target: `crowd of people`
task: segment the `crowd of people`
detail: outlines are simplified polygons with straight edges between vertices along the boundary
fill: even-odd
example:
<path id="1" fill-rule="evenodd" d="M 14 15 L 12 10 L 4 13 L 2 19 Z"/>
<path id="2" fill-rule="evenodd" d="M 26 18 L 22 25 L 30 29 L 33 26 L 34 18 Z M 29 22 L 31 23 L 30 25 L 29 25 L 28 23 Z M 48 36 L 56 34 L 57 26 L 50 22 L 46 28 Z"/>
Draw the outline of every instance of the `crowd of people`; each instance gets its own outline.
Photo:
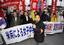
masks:
<path id="1" fill-rule="evenodd" d="M 52 13 L 52 14 L 48 12 L 48 10 L 46 9 L 41 12 L 38 9 L 37 11 L 34 11 L 34 10 L 27 10 L 27 11 L 20 10 L 19 12 L 18 10 L 13 10 L 12 12 L 8 12 L 7 9 L 2 9 L 4 15 L 4 17 L 3 17 L 4 20 L 0 21 L 0 26 L 2 22 L 3 24 L 6 24 L 5 30 L 7 28 L 13 27 L 18 25 L 28 24 L 28 23 L 36 24 L 34 25 L 34 38 L 36 41 L 37 44 L 36 45 L 39 45 L 39 42 L 43 42 L 44 41 L 44 29 L 45 29 L 45 26 L 43 22 L 45 21 L 45 22 L 58 22 L 59 21 L 61 22 L 61 21 L 64 21 L 64 11 L 59 14 L 59 17 L 58 14 Z M 5 21 L 3 22 L 3 21 Z M 4 22 L 6 22 L 4 23 Z M 3 44 L 4 44 L 4 43 Z"/>
<path id="2" fill-rule="evenodd" d="M 18 12 L 15 10 L 14 9 L 12 13 L 11 11 L 9 15 L 5 9 L 4 11 L 4 15 L 5 13 L 4 18 L 7 25 L 6 28 L 14 27 L 14 26 L 26 24 L 30 23 L 34 24 L 35 28 L 34 26 L 34 38 L 36 41 L 36 45 L 39 45 L 39 43 L 44 41 L 44 27 L 45 29 L 44 24 L 42 19 L 44 18 L 40 18 L 39 12 L 35 11 L 37 12 L 31 11 L 22 11 Z M 2 45 L 6 45 L 5 44 L 4 40 Z M 2 36 L 1 35 L 1 37 L 2 37 Z M 39 38 L 39 39 L 38 40 L 38 38 Z"/>
<path id="3" fill-rule="evenodd" d="M 42 11 L 42 14 L 39 10 L 36 11 L 32 10 L 22 11 L 24 10 L 17 11 L 19 10 L 13 10 L 12 12 L 8 12 L 7 9 L 2 9 L 4 14 L 4 18 L 5 20 L 7 25 L 6 28 L 12 27 L 17 25 L 21 25 L 29 23 L 34 23 L 36 19 L 36 15 L 39 15 L 42 21 L 55 22 L 59 21 L 60 19 L 60 21 L 64 19 L 64 11 L 59 14 L 59 17 L 58 14 L 52 13 L 52 14 L 47 11 L 49 10 L 46 9 Z M 41 13 L 41 15 L 39 14 Z"/>

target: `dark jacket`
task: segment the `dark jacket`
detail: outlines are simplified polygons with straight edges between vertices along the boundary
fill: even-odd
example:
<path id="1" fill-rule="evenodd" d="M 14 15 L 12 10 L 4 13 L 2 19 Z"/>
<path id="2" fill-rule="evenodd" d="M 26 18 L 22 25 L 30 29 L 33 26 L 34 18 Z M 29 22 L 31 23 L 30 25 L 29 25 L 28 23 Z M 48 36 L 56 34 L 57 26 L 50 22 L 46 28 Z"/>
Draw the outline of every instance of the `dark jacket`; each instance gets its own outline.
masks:
<path id="1" fill-rule="evenodd" d="M 28 16 L 28 21 L 26 20 L 26 16 L 25 15 L 21 15 L 20 18 L 20 24 L 25 24 L 32 23 L 33 20 Z"/>
<path id="2" fill-rule="evenodd" d="M 31 20 L 33 19 L 28 16 L 28 20 L 29 21 L 25 20 L 25 24 L 30 23 L 32 23 L 33 20 Z M 25 18 L 26 20 L 26 15 Z"/>
<path id="3" fill-rule="evenodd" d="M 44 11 L 41 16 L 41 20 L 46 21 L 50 21 L 50 16 L 48 16 L 47 13 L 46 15 Z"/>
<path id="4" fill-rule="evenodd" d="M 5 20 L 7 25 L 6 28 L 9 28 L 10 27 L 11 15 L 11 14 L 6 13 L 6 17 L 4 17 Z"/>
<path id="5" fill-rule="evenodd" d="M 45 27 L 43 23 L 43 21 L 38 21 L 40 22 L 36 23 L 36 29 L 34 31 L 34 39 L 38 42 L 43 42 L 44 40 L 44 31 L 42 33 L 41 33 L 40 29 L 43 29 L 43 31 Z"/>
<path id="6" fill-rule="evenodd" d="M 10 23 L 10 27 L 16 26 L 20 24 L 20 20 L 19 16 L 17 16 L 17 20 L 16 22 L 14 16 L 12 16 L 11 19 Z"/>
<path id="7" fill-rule="evenodd" d="M 25 19 L 26 21 L 25 16 L 26 15 L 21 15 L 20 18 L 20 25 L 25 24 Z"/>

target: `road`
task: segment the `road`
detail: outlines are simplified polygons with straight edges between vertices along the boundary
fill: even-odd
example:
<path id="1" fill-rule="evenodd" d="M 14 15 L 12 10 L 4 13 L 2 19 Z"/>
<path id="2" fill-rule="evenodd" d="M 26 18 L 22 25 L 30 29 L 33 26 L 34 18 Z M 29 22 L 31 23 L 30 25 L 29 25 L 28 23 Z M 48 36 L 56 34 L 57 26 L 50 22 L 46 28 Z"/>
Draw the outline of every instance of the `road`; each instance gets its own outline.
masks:
<path id="1" fill-rule="evenodd" d="M 59 34 L 49 35 L 46 36 L 44 42 L 43 42 L 39 45 L 64 45 L 64 33 Z M 11 44 L 12 45 L 36 45 L 36 43 L 34 39 L 28 39 L 22 42 Z"/>

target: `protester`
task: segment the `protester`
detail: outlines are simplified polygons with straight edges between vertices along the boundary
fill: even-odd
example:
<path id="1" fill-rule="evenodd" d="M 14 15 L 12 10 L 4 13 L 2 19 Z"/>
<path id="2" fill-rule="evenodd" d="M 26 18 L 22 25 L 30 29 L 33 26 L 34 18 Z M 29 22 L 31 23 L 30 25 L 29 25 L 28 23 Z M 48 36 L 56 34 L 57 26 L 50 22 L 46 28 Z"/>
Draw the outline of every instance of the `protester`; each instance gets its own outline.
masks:
<path id="1" fill-rule="evenodd" d="M 3 9 L 4 18 L 6 22 L 7 26 L 5 27 L 8 28 L 10 27 L 10 15 L 8 15 L 7 9 Z"/>
<path id="2" fill-rule="evenodd" d="M 57 15 L 54 13 L 52 13 L 51 18 L 51 22 L 57 22 Z"/>
<path id="3" fill-rule="evenodd" d="M 21 10 L 19 15 L 20 19 L 20 25 L 25 24 L 25 19 L 26 21 L 23 9 L 22 12 Z"/>
<path id="4" fill-rule="evenodd" d="M 0 17 L 4 17 L 4 15 L 1 7 L 0 9 Z"/>
<path id="5" fill-rule="evenodd" d="M 27 24 L 28 23 L 32 23 L 33 19 L 32 21 L 32 18 L 30 18 L 27 11 L 23 12 L 25 13 L 25 22 L 23 23 Z"/>
<path id="6" fill-rule="evenodd" d="M 58 17 L 58 21 L 61 22 L 63 21 L 63 16 L 62 11 Z"/>
<path id="7" fill-rule="evenodd" d="M 11 13 L 14 13 L 11 15 L 10 26 L 11 27 L 21 24 L 20 23 L 20 19 L 18 14 L 17 16 L 17 12 L 15 10 Z"/>
<path id="8" fill-rule="evenodd" d="M 35 11 L 34 13 L 35 17 L 37 15 L 37 11 Z"/>
<path id="9" fill-rule="evenodd" d="M 31 14 L 31 10 L 29 10 L 27 11 L 30 18 L 32 18 Z"/>
<path id="10" fill-rule="evenodd" d="M 35 20 L 35 16 L 34 12 L 36 11 L 33 10 L 32 9 L 30 14 L 33 21 Z"/>
<path id="11" fill-rule="evenodd" d="M 31 10 L 29 10 L 27 11 L 29 16 L 30 16 Z"/>
<path id="12" fill-rule="evenodd" d="M 46 13 L 48 12 L 44 11 L 43 12 L 41 16 L 41 20 L 46 21 L 50 21 L 50 16 Z"/>
<path id="13" fill-rule="evenodd" d="M 10 23 L 12 12 L 8 13 L 8 9 L 6 8 L 2 8 L 3 14 L 4 15 L 3 18 L 5 19 L 7 26 L 6 24 L 6 28 L 9 28 L 10 27 Z"/>
<path id="14" fill-rule="evenodd" d="M 34 25 L 35 29 L 34 27 L 34 38 L 36 42 L 36 45 L 40 45 L 40 42 L 41 44 L 44 40 L 44 29 L 45 27 L 42 20 L 41 20 L 39 15 L 36 15 L 35 27 Z"/>

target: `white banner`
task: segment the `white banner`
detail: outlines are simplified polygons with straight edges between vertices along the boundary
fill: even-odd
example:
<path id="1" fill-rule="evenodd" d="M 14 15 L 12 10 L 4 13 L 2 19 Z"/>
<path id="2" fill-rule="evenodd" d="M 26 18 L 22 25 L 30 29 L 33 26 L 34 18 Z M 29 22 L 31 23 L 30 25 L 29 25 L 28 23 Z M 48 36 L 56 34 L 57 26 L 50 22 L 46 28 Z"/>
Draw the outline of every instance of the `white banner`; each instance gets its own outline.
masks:
<path id="1" fill-rule="evenodd" d="M 53 34 L 63 32 L 63 24 L 60 22 L 44 22 L 45 26 L 45 30 L 46 34 Z"/>
<path id="2" fill-rule="evenodd" d="M 32 24 L 26 24 L 24 25 L 17 26 L 10 28 L 6 29 L 1 31 L 1 33 L 7 45 L 8 44 L 19 42 L 25 40 L 29 38 L 32 38 L 34 36 L 33 33 L 34 35 L 33 31 L 34 33 Z"/>
<path id="3" fill-rule="evenodd" d="M 6 44 L 17 43 L 15 42 L 20 42 L 27 39 L 32 38 L 34 37 L 34 33 L 33 26 L 32 24 L 24 24 L 26 25 L 22 25 L 9 28 L 1 31 L 1 33 L 6 43 Z M 48 34 L 53 34 L 63 32 L 62 25 L 64 25 L 60 22 L 44 22 L 45 26 L 45 33 Z"/>
<path id="4" fill-rule="evenodd" d="M 25 0 L 25 5 L 30 5 L 30 0 Z"/>

